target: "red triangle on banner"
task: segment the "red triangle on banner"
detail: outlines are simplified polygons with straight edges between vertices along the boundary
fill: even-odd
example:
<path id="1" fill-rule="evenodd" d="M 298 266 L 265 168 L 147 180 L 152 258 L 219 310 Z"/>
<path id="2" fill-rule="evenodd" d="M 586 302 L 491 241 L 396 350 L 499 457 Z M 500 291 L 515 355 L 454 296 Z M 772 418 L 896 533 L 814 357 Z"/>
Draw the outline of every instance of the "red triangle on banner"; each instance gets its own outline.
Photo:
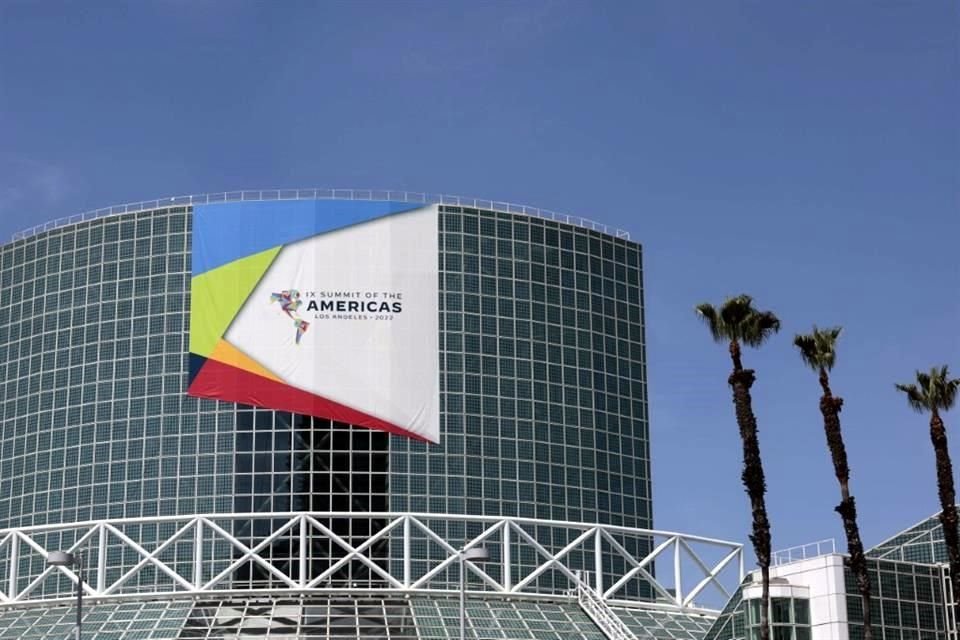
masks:
<path id="1" fill-rule="evenodd" d="M 425 437 L 370 415 L 328 399 L 208 358 L 202 365 L 188 387 L 187 393 L 191 396 L 246 404 L 333 420 L 357 426 L 405 436 L 419 441 L 430 442 Z"/>

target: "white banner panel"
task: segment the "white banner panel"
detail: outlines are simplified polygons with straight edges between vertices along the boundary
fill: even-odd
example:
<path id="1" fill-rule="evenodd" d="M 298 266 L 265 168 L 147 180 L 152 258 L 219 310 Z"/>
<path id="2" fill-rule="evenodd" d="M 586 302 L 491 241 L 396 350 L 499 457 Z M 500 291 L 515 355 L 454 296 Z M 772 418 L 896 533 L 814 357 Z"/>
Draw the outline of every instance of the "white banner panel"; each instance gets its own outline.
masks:
<path id="1" fill-rule="evenodd" d="M 233 318 L 211 358 L 257 373 L 265 382 L 261 391 L 254 386 L 238 390 L 251 396 L 234 400 L 354 422 L 435 442 L 439 441 L 438 210 L 434 205 L 364 221 L 282 245 Z M 215 388 L 207 397 L 223 397 Z M 357 420 L 354 411 L 367 418 Z M 305 401 L 313 408 L 304 411 Z"/>

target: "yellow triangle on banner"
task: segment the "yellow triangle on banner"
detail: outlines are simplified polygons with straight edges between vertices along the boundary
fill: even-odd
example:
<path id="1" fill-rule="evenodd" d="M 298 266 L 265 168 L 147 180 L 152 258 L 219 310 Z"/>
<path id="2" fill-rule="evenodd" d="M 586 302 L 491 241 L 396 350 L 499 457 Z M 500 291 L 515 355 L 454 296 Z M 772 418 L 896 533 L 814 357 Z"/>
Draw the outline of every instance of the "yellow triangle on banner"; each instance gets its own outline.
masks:
<path id="1" fill-rule="evenodd" d="M 277 382 L 283 383 L 284 381 L 253 359 L 222 338 L 216 345 L 209 358 L 234 367 L 242 369 L 249 372 Z"/>
<path id="2" fill-rule="evenodd" d="M 191 302 L 189 352 L 208 358 L 243 306 L 282 248 L 277 246 L 267 250 L 239 259 L 193 277 L 191 281 Z"/>

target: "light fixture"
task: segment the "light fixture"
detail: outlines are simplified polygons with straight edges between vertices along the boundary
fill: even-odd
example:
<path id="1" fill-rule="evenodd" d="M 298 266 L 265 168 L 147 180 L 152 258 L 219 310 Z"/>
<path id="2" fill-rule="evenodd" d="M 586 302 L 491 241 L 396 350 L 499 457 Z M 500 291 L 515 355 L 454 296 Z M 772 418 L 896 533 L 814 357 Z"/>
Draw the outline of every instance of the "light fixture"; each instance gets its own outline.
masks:
<path id="1" fill-rule="evenodd" d="M 459 552 L 460 574 L 460 640 L 465 640 L 465 629 L 466 623 L 465 602 L 466 562 L 484 562 L 489 560 L 490 556 L 488 548 L 482 547 L 472 547 Z"/>
<path id="2" fill-rule="evenodd" d="M 77 567 L 77 614 L 75 632 L 75 640 L 81 640 L 82 620 L 82 602 L 83 580 L 83 572 L 82 559 L 80 555 L 62 551 L 50 551 L 47 556 L 47 563 L 49 566 L 62 567 Z"/>

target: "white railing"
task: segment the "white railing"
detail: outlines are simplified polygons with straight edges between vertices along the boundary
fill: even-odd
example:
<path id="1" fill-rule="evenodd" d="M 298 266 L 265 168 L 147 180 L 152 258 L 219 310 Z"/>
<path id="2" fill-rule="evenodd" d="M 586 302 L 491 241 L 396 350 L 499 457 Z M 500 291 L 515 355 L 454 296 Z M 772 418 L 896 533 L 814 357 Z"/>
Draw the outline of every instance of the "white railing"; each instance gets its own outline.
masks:
<path id="1" fill-rule="evenodd" d="M 327 593 L 372 594 L 457 593 L 460 551 L 481 545 L 489 550 L 492 560 L 483 564 L 468 563 L 468 591 L 477 596 L 567 597 L 579 581 L 576 571 L 591 570 L 595 596 L 608 605 L 639 606 L 686 612 L 716 613 L 743 577 L 742 544 L 663 531 L 561 521 L 440 514 L 379 513 L 288 513 L 216 514 L 108 520 L 36 526 L 0 530 L 0 608 L 70 602 L 76 592 L 77 574 L 71 567 L 46 566 L 48 552 L 61 549 L 83 557 L 85 597 L 94 601 Z M 709 586 L 720 599 L 716 608 L 693 603 Z M 659 558 L 667 570 L 653 570 Z M 683 590 L 684 581 L 694 586 Z"/>
<path id="2" fill-rule="evenodd" d="M 784 549 L 773 552 L 771 566 L 777 566 L 801 560 L 809 559 L 836 552 L 835 540 L 831 538 L 813 542 Z"/>
<path id="3" fill-rule="evenodd" d="M 578 580 L 576 586 L 577 601 L 582 610 L 591 618 L 609 640 L 639 640 L 636 636 L 623 621 L 596 592 L 583 581 Z"/>
<path id="4" fill-rule="evenodd" d="M 958 623 L 955 602 L 949 568 L 949 564 L 941 564 L 941 583 L 944 599 L 945 626 L 948 640 L 956 640 L 958 636 Z"/>
<path id="5" fill-rule="evenodd" d="M 624 238 L 629 238 L 629 233 L 588 219 L 531 206 L 492 200 L 449 195 L 390 190 L 350 189 L 286 189 L 246 190 L 218 193 L 177 196 L 111 206 L 61 218 L 14 233 L 12 237 L 14 242 L 48 230 L 102 217 L 150 210 L 164 207 L 246 201 L 297 200 L 337 199 L 403 202 L 460 206 L 519 214 L 547 219 L 583 227 Z"/>

